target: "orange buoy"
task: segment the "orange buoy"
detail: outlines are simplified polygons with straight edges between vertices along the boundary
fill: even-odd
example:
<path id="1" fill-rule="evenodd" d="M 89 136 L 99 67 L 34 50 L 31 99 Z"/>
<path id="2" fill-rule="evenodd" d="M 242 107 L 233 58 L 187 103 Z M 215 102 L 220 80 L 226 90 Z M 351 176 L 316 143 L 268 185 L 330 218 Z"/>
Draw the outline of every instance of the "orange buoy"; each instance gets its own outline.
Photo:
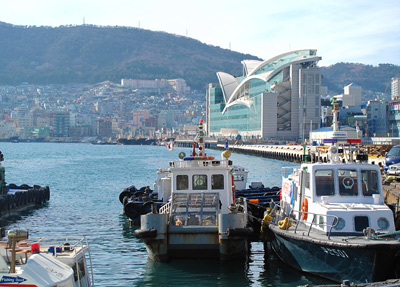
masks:
<path id="1" fill-rule="evenodd" d="M 308 202 L 307 198 L 304 198 L 302 204 L 302 218 L 303 220 L 307 220 L 308 214 Z"/>

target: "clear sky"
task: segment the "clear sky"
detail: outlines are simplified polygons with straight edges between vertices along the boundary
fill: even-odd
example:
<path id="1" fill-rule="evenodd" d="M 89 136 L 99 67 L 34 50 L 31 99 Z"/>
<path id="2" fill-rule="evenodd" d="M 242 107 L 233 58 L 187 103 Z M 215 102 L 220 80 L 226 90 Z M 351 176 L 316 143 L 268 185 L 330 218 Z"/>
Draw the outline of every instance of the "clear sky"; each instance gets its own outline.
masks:
<path id="1" fill-rule="evenodd" d="M 202 0 L 198 1 L 190 0 L 0 0 L 0 21 L 17 25 L 54 26 L 89 24 L 108 26 L 129 26 L 187 36 L 211 45 L 257 56 L 263 59 L 267 59 L 288 51 L 307 48 L 317 49 L 322 59 L 319 64 L 325 66 L 341 62 L 351 62 L 375 65 L 382 63 L 400 64 L 400 0 L 246 0 Z"/>

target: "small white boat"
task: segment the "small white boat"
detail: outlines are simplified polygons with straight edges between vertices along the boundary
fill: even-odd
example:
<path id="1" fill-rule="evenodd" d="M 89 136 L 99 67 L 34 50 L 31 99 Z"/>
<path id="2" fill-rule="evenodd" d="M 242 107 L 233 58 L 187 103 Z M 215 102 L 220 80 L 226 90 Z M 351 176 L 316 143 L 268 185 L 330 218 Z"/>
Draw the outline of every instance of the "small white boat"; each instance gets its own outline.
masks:
<path id="1" fill-rule="evenodd" d="M 263 227 L 272 248 L 281 260 L 297 269 L 308 272 L 339 282 L 346 280 L 355 283 L 365 283 L 397 278 L 400 274 L 400 232 L 395 230 L 394 215 L 392 210 L 385 204 L 382 189 L 382 180 L 379 166 L 366 163 L 366 155 L 359 154 L 353 159 L 357 149 L 352 149 L 352 144 L 362 142 L 358 139 L 345 139 L 341 137 L 326 139 L 324 144 L 332 144 L 329 148 L 330 163 L 304 163 L 298 168 L 291 168 L 291 173 L 284 167 L 282 175 L 282 198 L 279 204 L 269 210 L 264 218 Z M 339 154 L 346 155 L 348 161 L 344 162 Z M 342 151 L 348 148 L 348 152 Z"/>
<path id="2" fill-rule="evenodd" d="M 202 120 L 199 125 L 198 148 L 198 155 L 195 151 L 195 144 L 191 156 L 187 156 L 181 152 L 179 156 L 180 160 L 171 162 L 169 167 L 159 169 L 156 189 L 160 198 L 164 199 L 164 203 L 158 211 L 156 207 L 152 208 L 152 212 L 141 215 L 141 227 L 135 231 L 136 237 L 141 239 L 146 245 L 149 257 L 157 261 L 165 262 L 175 257 L 195 257 L 218 258 L 224 261 L 244 256 L 248 250 L 247 236 L 253 233 L 252 229 L 248 227 L 249 220 L 246 199 L 235 200 L 235 189 L 234 174 L 240 173 L 243 181 L 247 175 L 247 170 L 235 166 L 229 158 L 231 151 L 225 150 L 221 160 L 205 155 L 203 139 Z"/>
<path id="3" fill-rule="evenodd" d="M 65 236 L 67 237 L 45 237 L 37 239 L 29 239 L 27 230 L 10 230 L 8 233 L 8 241 L 4 241 L 0 242 L 0 286 L 18 286 L 43 287 L 47 286 L 70 287 L 74 287 L 81 286 L 86 287 L 93 286 L 93 273 L 91 261 L 90 250 L 87 239 L 83 237 Z"/>

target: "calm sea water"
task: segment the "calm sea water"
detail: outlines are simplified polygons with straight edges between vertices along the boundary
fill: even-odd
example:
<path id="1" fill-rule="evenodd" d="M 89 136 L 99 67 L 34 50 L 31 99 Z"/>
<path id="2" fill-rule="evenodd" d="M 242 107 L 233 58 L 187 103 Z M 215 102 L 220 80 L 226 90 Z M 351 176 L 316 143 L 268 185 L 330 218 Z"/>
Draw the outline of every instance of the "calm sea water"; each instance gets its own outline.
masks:
<path id="1" fill-rule="evenodd" d="M 138 187 L 154 184 L 157 168 L 167 165 L 181 150 L 189 154 L 189 149 L 177 148 L 172 152 L 163 147 L 153 146 L 122 146 L 54 143 L 1 143 L 0 148 L 6 160 L 1 164 L 6 168 L 6 183 L 49 185 L 52 198 L 44 206 L 27 211 L 0 223 L 7 230 L 14 228 L 28 229 L 31 237 L 67 235 L 85 235 L 89 241 L 93 261 L 95 285 L 100 286 L 291 286 L 310 284 L 323 284 L 330 283 L 318 278 L 300 273 L 280 262 L 272 252 L 265 253 L 263 243 L 252 243 L 250 256 L 246 259 L 233 262 L 221 263 L 217 260 L 174 260 L 168 264 L 154 262 L 148 259 L 144 244 L 133 236 L 134 227 L 130 227 L 127 217 L 122 214 L 122 206 L 118 198 L 122 189 L 134 183 Z M 281 186 L 280 171 L 282 166 L 295 165 L 290 163 L 233 153 L 231 158 L 235 163 L 246 167 L 250 170 L 248 184 L 252 181 L 262 181 L 265 186 Z M 207 150 L 208 155 L 220 157 L 220 151 Z"/>

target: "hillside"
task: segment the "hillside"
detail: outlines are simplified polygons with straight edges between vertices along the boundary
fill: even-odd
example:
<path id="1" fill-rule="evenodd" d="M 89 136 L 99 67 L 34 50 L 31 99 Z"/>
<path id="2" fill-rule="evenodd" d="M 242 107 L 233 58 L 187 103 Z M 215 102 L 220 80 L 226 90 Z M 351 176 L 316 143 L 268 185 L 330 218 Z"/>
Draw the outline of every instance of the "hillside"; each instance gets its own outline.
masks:
<path id="1" fill-rule="evenodd" d="M 155 79 L 165 78 L 169 79 L 178 78 L 184 78 L 189 86 L 195 89 L 204 89 L 208 83 L 217 82 L 216 71 L 222 71 L 236 75 L 242 75 L 241 59 L 257 59 L 256 57 L 205 44 L 191 38 L 174 35 L 163 32 L 155 32 L 143 29 L 123 27 L 102 27 L 86 25 L 76 26 L 44 27 L 29 27 L 12 25 L 0 22 L 0 84 L 18 84 L 22 82 L 27 82 L 39 84 L 56 83 L 95 83 L 107 80 L 119 83 L 121 78 Z"/>
<path id="2" fill-rule="evenodd" d="M 385 92 L 387 86 L 387 94 L 391 93 L 390 92 L 391 77 L 400 77 L 400 66 L 389 64 L 380 64 L 377 66 L 368 65 L 352 63 L 338 63 L 327 67 L 321 67 L 321 71 L 323 78 L 323 84 L 327 86 L 329 90 L 338 93 L 343 93 L 343 87 L 351 83 L 355 83 L 361 86 L 363 90 L 370 90 L 376 92 Z"/>
<path id="3" fill-rule="evenodd" d="M 96 83 L 108 80 L 119 83 L 121 78 L 154 79 L 164 79 L 183 78 L 192 89 L 204 89 L 208 84 L 217 82 L 216 72 L 221 71 L 237 76 L 242 74 L 241 60 L 246 59 L 258 59 L 257 57 L 205 44 L 197 40 L 186 37 L 160 32 L 156 32 L 137 28 L 121 27 L 102 27 L 90 25 L 50 27 L 18 26 L 0 22 L 0 84 L 16 85 L 22 82 L 27 82 L 35 84 L 80 83 Z M 347 63 L 340 63 L 327 67 L 322 67 L 323 85 L 328 86 L 329 90 L 336 93 L 342 93 L 344 86 L 353 82 L 362 86 L 364 90 L 383 92 L 392 77 L 400 77 L 400 66 L 385 64 L 377 66 Z"/>

